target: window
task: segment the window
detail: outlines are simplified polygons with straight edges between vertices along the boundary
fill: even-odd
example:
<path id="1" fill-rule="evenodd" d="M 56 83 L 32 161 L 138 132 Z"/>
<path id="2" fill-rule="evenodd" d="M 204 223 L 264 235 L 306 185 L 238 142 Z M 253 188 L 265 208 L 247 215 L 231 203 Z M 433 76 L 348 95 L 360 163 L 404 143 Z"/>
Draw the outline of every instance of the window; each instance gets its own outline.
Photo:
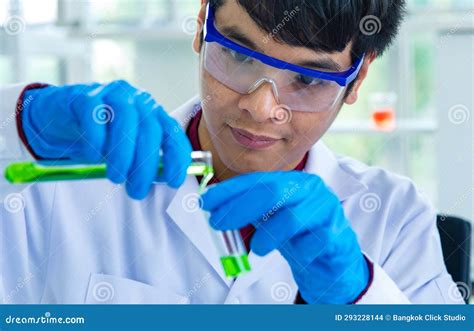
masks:
<path id="1" fill-rule="evenodd" d="M 12 72 L 11 69 L 10 58 L 4 55 L 0 55 L 0 84 L 8 84 L 13 82 Z"/>
<path id="2" fill-rule="evenodd" d="M 432 10 L 441 9 L 447 10 L 448 9 L 467 9 L 472 8 L 473 4 L 471 0 L 412 0 L 408 1 L 409 9 L 428 9 Z"/>
<path id="3" fill-rule="evenodd" d="M 39 1 L 35 0 L 22 0 L 21 5 L 23 12 L 23 16 L 27 24 L 48 24 L 55 23 L 57 19 L 58 5 L 57 0 L 43 0 Z"/>
<path id="4" fill-rule="evenodd" d="M 105 82 L 113 80 L 119 77 L 131 81 L 135 81 L 133 64 L 135 58 L 134 49 L 134 45 L 130 40 L 122 41 L 102 39 L 100 40 L 94 40 L 92 48 L 92 76 L 94 80 Z"/>
<path id="5" fill-rule="evenodd" d="M 41 77 L 40 81 L 47 82 L 51 84 L 61 84 L 61 79 L 60 60 L 54 57 L 50 56 L 38 56 L 34 57 L 31 57 L 26 60 L 26 77 L 25 81 L 38 81 L 38 77 Z"/>
<path id="6" fill-rule="evenodd" d="M 139 1 L 125 0 L 116 0 L 114 1 L 106 0 L 104 1 L 94 1 L 90 3 L 90 11 L 95 21 L 102 24 L 111 24 L 115 23 L 128 24 L 140 24 L 151 18 L 157 21 L 164 21 L 166 17 L 166 7 L 169 2 L 162 0 Z"/>
<path id="7" fill-rule="evenodd" d="M 3 26 L 10 12 L 10 8 L 9 1 L 5 0 L 0 0 L 0 24 Z"/>
<path id="8" fill-rule="evenodd" d="M 170 22 L 177 21 L 191 15 L 196 15 L 200 2 L 193 0 L 183 0 L 179 1 L 167 0 L 106 0 L 104 1 L 96 1 L 90 2 L 90 11 L 95 21 L 101 24 L 123 24 L 149 26 L 155 25 L 159 26 Z"/>

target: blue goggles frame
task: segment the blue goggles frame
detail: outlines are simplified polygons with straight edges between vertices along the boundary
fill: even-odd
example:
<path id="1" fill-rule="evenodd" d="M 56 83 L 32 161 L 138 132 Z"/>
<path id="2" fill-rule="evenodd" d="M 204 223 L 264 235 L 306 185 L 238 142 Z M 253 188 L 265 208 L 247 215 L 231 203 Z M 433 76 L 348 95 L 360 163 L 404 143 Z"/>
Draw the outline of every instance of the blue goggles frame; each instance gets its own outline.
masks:
<path id="1" fill-rule="evenodd" d="M 263 63 L 278 69 L 289 70 L 303 75 L 335 82 L 342 87 L 345 87 L 355 80 L 361 68 L 365 55 L 365 54 L 356 59 L 355 63 L 347 70 L 343 72 L 325 72 L 307 68 L 283 61 L 266 55 L 240 45 L 222 35 L 215 27 L 215 13 L 211 6 L 208 3 L 207 8 L 206 21 L 204 27 L 204 42 L 216 42 L 223 46 L 242 54 L 258 60 Z"/>

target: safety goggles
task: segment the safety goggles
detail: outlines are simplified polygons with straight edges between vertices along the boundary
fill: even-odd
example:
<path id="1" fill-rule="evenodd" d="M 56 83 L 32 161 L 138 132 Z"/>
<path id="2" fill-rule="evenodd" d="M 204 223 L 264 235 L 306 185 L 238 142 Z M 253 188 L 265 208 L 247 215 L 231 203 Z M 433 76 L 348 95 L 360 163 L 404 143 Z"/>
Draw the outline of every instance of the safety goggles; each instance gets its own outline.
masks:
<path id="1" fill-rule="evenodd" d="M 277 103 L 282 107 L 292 111 L 317 112 L 323 112 L 333 109 L 339 102 L 343 96 L 346 88 L 357 76 L 363 63 L 364 55 L 357 59 L 351 68 L 343 72 L 332 72 L 315 70 L 293 64 L 271 57 L 240 45 L 227 38 L 215 28 L 215 14 L 212 8 L 208 3 L 206 21 L 204 27 L 203 66 L 210 75 L 229 88 L 240 94 L 251 94 L 264 84 L 270 84 Z"/>

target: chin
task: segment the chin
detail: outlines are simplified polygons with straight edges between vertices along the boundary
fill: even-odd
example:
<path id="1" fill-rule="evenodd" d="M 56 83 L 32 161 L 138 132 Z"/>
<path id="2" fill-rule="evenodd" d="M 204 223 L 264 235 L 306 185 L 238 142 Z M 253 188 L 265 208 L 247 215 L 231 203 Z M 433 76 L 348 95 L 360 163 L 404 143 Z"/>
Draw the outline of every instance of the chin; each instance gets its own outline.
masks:
<path id="1" fill-rule="evenodd" d="M 235 153 L 231 153 L 230 147 L 224 153 L 220 153 L 220 157 L 222 161 L 228 169 L 236 173 L 244 173 L 261 172 L 278 170 L 281 166 L 275 162 L 269 161 L 274 159 L 276 159 L 261 151 L 258 151 L 241 149 Z M 233 147 L 232 150 L 236 150 Z"/>
<path id="2" fill-rule="evenodd" d="M 225 163 L 227 168 L 236 173 L 241 174 L 257 172 L 262 172 L 270 170 L 266 166 L 262 164 L 250 163 L 246 162 L 246 160 L 239 160 L 238 164 L 234 163 L 230 163 L 230 164 Z"/>

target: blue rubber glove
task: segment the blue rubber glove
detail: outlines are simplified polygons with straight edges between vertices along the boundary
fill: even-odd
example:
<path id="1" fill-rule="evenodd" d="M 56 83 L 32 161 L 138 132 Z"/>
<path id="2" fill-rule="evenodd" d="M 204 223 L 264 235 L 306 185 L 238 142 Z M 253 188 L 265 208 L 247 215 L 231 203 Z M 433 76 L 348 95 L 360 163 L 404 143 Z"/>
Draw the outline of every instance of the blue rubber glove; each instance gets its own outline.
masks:
<path id="1" fill-rule="evenodd" d="M 210 224 L 217 230 L 234 230 L 252 224 L 257 228 L 250 243 L 252 251 L 262 257 L 277 248 L 289 264 L 302 297 L 307 303 L 331 303 L 344 304 L 353 302 L 368 286 L 370 273 L 367 262 L 361 251 L 356 235 L 344 215 L 343 209 L 339 200 L 318 176 L 297 171 L 289 172 L 274 172 L 245 174 L 210 187 L 203 197 L 203 209 L 211 212 Z"/>
<path id="2" fill-rule="evenodd" d="M 125 81 L 115 81 L 109 84 L 73 85 L 58 87 L 52 86 L 44 88 L 28 90 L 23 98 L 31 102 L 24 102 L 21 117 L 23 130 L 30 146 L 38 157 L 45 159 L 65 159 L 83 163 L 107 163 L 107 177 L 114 183 L 126 183 L 127 194 L 135 199 L 144 199 L 150 191 L 153 180 L 164 182 L 175 189 L 185 181 L 187 167 L 191 161 L 191 145 L 177 121 L 168 116 L 161 106 L 154 101 L 150 94 L 138 90 Z M 165 169 L 159 179 L 157 175 L 160 159 L 160 149 L 163 153 L 162 162 Z"/>

